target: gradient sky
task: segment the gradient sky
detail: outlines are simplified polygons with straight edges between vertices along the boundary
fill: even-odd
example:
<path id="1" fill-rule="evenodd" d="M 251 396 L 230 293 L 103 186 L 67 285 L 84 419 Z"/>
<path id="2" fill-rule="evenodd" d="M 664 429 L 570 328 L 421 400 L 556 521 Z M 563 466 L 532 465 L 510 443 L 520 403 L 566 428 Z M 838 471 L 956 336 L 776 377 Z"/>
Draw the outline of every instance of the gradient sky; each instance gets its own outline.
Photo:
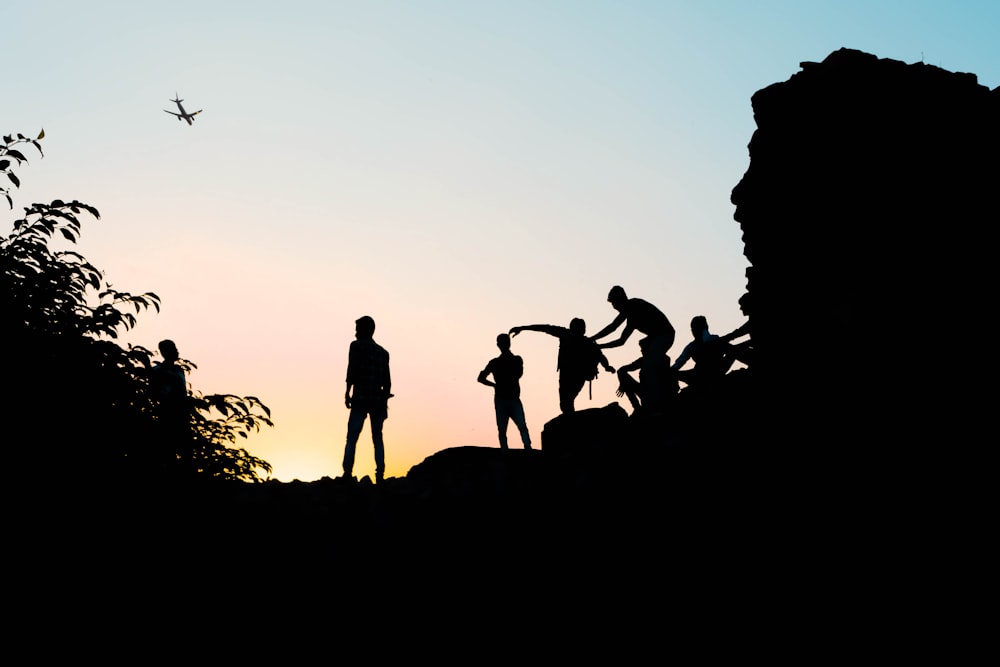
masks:
<path id="1" fill-rule="evenodd" d="M 348 412 L 343 403 L 347 351 L 357 317 L 368 313 L 377 321 L 376 340 L 390 351 L 395 395 L 385 427 L 388 476 L 398 476 L 436 451 L 462 445 L 498 446 L 490 389 L 475 382 L 480 369 L 496 354 L 495 335 L 513 326 L 585 319 L 592 334 L 615 318 L 605 296 L 613 284 L 660 306 L 679 332 L 672 356 L 688 341 L 690 317 L 704 313 L 713 332 L 726 333 L 743 323 L 736 299 L 745 291 L 746 261 L 729 194 L 750 164 L 746 146 L 755 128 L 750 100 L 755 91 L 796 74 L 801 61 L 818 61 L 842 47 L 974 74 L 990 89 L 1000 85 L 1000 1 L 778 1 L 374 1 L 194 2 L 5 0 L 0 8 L 5 44 L 0 132 L 34 135 L 44 127 L 44 159 L 28 154 L 10 223 L 33 201 L 79 199 L 100 209 L 101 221 L 86 220 L 78 249 L 118 290 L 158 293 L 163 311 L 146 313 L 124 340 L 151 348 L 168 337 L 199 367 L 189 376 L 195 391 L 258 396 L 272 411 L 275 423 L 243 444 L 273 465 L 278 481 L 340 476 Z M 539 446 L 544 423 L 558 414 L 555 338 L 529 331 L 513 339 L 512 349 L 525 360 L 522 396 L 532 437 Z M 578 410 L 617 402 L 615 378 L 604 373 L 577 400 Z M 164 113 L 176 91 L 189 111 L 203 109 L 192 127 Z M 355 475 L 374 473 L 368 426 L 359 441 Z M 637 335 L 608 354 L 615 367 L 638 357 Z"/>

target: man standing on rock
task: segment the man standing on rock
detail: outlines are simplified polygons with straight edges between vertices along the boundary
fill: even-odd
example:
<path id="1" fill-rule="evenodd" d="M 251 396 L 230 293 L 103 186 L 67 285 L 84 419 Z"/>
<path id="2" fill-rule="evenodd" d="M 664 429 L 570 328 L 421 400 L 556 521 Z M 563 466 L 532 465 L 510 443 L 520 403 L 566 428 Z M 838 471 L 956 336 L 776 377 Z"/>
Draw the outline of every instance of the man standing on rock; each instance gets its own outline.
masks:
<path id="1" fill-rule="evenodd" d="M 345 405 L 350 411 L 343 465 L 344 479 L 352 479 L 356 445 L 366 418 L 370 418 L 370 426 L 374 449 L 376 468 L 376 483 L 382 483 L 385 469 L 384 448 L 382 430 L 387 414 L 387 403 L 392 394 L 388 352 L 373 340 L 375 321 L 369 316 L 364 316 L 356 320 L 356 339 L 350 343 L 346 382 Z"/>
<path id="2" fill-rule="evenodd" d="M 496 344 L 500 351 L 500 355 L 490 360 L 478 377 L 478 382 L 494 388 L 494 402 L 500 447 L 504 450 L 508 450 L 507 431 L 509 421 L 513 420 L 519 431 L 525 449 L 531 449 L 530 438 L 520 397 L 519 380 L 523 374 L 523 361 L 521 357 L 512 353 L 510 349 L 511 345 L 510 336 L 504 332 L 497 336 Z M 493 381 L 488 379 L 491 374 Z"/>

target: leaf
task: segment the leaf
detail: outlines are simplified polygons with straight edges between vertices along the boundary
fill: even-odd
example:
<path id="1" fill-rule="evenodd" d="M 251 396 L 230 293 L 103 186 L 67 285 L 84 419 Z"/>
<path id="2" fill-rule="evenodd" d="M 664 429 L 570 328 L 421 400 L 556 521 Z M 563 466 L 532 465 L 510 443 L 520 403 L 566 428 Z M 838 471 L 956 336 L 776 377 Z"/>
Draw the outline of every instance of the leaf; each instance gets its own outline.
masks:
<path id="1" fill-rule="evenodd" d="M 43 139 L 45 135 L 45 133 L 44 128 L 42 128 L 36 139 L 39 140 Z"/>
<path id="2" fill-rule="evenodd" d="M 7 173 L 8 178 L 13 182 L 15 186 L 19 187 L 20 183 L 18 177 L 13 173 Z"/>
<path id="3" fill-rule="evenodd" d="M 0 170 L 6 170 L 9 166 L 11 161 L 7 160 L 0 160 Z"/>
<path id="4" fill-rule="evenodd" d="M 25 157 L 20 151 L 13 149 L 9 149 L 6 153 L 21 162 L 27 161 Z"/>

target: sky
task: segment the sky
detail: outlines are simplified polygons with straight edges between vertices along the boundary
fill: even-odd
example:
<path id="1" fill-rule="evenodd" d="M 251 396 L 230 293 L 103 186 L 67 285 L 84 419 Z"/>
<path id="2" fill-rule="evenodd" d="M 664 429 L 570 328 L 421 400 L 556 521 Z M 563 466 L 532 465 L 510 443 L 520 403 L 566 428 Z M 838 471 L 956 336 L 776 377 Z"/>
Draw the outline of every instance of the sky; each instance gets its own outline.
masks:
<path id="1" fill-rule="evenodd" d="M 749 166 L 747 145 L 755 128 L 750 96 L 843 47 L 974 74 L 991 90 L 1000 84 L 1000 2 L 993 0 L 518 1 L 368 1 L 196 2 L 5 0 L 0 7 L 6 49 L 1 71 L 0 132 L 35 136 L 44 128 L 43 157 L 28 153 L 2 235 L 31 202 L 78 199 L 99 209 L 101 220 L 86 220 L 76 248 L 119 290 L 160 295 L 162 310 L 146 312 L 120 342 L 153 348 L 167 337 L 198 367 L 188 376 L 194 391 L 255 396 L 271 409 L 274 424 L 238 444 L 273 465 L 273 479 L 311 481 L 340 475 L 348 413 L 344 401 L 347 354 L 358 316 L 376 320 L 375 340 L 390 352 L 394 394 L 385 426 L 387 477 L 400 476 L 438 450 L 460 446 L 498 447 L 491 390 L 475 378 L 497 351 L 495 336 L 517 325 L 557 324 L 581 317 L 594 334 L 617 315 L 605 298 L 614 284 L 661 307 L 678 331 L 670 356 L 680 355 L 693 315 L 705 315 L 713 333 L 726 334 L 744 322 L 737 301 L 746 289 L 746 259 L 729 195 Z M 533 444 L 540 447 L 544 424 L 558 415 L 556 338 L 526 331 L 513 339 L 512 351 L 523 357 L 522 399 Z M 616 378 L 603 372 L 576 400 L 577 410 L 619 402 Z M 375 473 L 368 425 L 359 439 L 354 475 Z M 638 334 L 607 353 L 614 367 L 638 358 Z M 192 127 L 167 114 L 177 93 L 188 111 L 201 110 Z M 615 472 L 624 476 L 637 462 L 622 460 Z M 511 423 L 510 446 L 521 444 Z"/>

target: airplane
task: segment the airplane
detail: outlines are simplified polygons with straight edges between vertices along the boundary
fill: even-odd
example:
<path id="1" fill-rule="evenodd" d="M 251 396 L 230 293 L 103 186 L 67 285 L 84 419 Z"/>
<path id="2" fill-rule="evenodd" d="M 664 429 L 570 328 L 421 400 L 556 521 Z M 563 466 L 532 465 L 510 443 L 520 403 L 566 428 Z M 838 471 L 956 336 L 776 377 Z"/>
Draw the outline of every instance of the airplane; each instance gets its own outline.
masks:
<path id="1" fill-rule="evenodd" d="M 202 112 L 202 109 L 191 113 L 186 112 L 181 103 L 184 101 L 175 93 L 175 98 L 171 101 L 175 103 L 179 109 L 180 113 L 164 110 L 165 112 L 178 117 L 178 120 L 186 120 L 189 125 L 193 124 L 194 116 Z"/>

